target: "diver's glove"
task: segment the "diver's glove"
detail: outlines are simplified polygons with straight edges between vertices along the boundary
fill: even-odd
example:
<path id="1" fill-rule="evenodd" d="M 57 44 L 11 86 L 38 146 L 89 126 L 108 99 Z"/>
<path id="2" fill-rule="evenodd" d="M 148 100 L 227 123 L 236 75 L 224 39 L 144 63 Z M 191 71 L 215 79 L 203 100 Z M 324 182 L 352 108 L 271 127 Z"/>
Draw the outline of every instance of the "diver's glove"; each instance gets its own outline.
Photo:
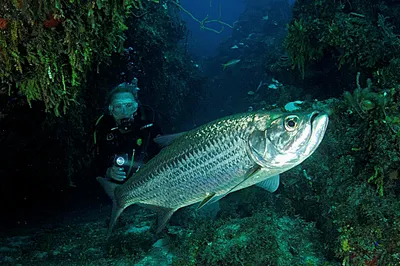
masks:
<path id="1" fill-rule="evenodd" d="M 125 181 L 126 177 L 126 173 L 123 168 L 115 166 L 111 166 L 113 167 L 109 167 L 106 172 L 106 177 L 120 182 Z"/>

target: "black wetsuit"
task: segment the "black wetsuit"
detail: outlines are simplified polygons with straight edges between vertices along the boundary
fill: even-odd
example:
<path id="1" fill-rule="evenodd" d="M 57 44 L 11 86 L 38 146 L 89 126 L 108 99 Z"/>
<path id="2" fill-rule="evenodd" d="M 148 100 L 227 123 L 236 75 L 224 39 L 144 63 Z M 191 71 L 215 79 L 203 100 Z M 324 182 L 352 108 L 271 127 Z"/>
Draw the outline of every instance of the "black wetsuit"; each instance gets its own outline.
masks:
<path id="1" fill-rule="evenodd" d="M 153 140 L 156 136 L 161 135 L 161 129 L 151 121 L 144 119 L 139 112 L 139 113 L 135 115 L 130 132 L 125 133 L 121 133 L 117 127 L 114 118 L 109 115 L 105 115 L 100 121 L 96 127 L 96 139 L 97 143 L 96 152 L 96 173 L 101 176 L 105 176 L 107 168 L 108 168 L 114 165 L 115 156 L 127 154 L 130 163 L 134 149 L 134 166 L 131 172 L 131 174 L 135 173 L 139 166 L 145 163 L 156 155 L 157 155 L 161 148 Z"/>

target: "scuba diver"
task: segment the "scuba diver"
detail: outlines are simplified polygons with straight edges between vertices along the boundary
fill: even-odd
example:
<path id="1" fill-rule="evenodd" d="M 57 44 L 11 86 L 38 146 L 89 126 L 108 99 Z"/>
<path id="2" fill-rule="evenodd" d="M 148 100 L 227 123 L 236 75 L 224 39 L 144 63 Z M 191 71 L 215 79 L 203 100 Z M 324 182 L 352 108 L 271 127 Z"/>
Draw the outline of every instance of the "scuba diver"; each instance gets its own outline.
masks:
<path id="1" fill-rule="evenodd" d="M 162 134 L 160 128 L 154 123 L 155 117 L 154 110 L 146 113 L 145 107 L 139 104 L 137 93 L 139 89 L 137 86 L 137 80 L 136 78 L 130 83 L 123 83 L 114 88 L 109 94 L 107 99 L 108 107 L 108 112 L 97 120 L 94 135 L 94 140 L 96 147 L 96 162 L 98 175 L 103 176 L 107 179 L 113 182 L 120 183 L 124 182 L 140 169 L 141 166 L 156 155 L 162 149 L 152 140 L 156 137 Z M 150 119 L 146 116 L 149 115 Z"/>

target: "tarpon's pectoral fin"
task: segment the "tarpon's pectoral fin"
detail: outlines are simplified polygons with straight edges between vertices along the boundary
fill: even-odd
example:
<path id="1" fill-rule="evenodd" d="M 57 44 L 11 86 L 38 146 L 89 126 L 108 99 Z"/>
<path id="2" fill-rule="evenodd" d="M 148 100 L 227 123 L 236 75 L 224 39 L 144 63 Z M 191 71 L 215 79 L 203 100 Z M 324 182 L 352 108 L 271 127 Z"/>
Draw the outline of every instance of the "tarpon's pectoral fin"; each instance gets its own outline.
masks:
<path id="1" fill-rule="evenodd" d="M 202 208 L 202 207 L 210 201 L 216 194 L 214 191 L 213 193 L 209 193 L 201 202 L 197 208 L 198 209 Z"/>
<path id="2" fill-rule="evenodd" d="M 161 147 L 165 147 L 169 145 L 173 142 L 178 138 L 183 135 L 187 133 L 188 132 L 183 132 L 179 133 L 171 134 L 159 136 L 155 138 L 154 137 L 154 142 L 158 144 Z"/>
<path id="3" fill-rule="evenodd" d="M 157 212 L 158 216 L 157 224 L 157 228 L 156 232 L 157 234 L 161 232 L 164 228 L 167 223 L 173 214 L 177 209 L 173 209 L 155 205 L 146 204 L 138 203 L 139 206 L 142 206 L 150 209 Z"/>
<path id="4" fill-rule="evenodd" d="M 278 174 L 256 184 L 256 186 L 258 186 L 272 193 L 273 192 L 274 192 L 278 189 L 280 182 L 280 177 Z"/>

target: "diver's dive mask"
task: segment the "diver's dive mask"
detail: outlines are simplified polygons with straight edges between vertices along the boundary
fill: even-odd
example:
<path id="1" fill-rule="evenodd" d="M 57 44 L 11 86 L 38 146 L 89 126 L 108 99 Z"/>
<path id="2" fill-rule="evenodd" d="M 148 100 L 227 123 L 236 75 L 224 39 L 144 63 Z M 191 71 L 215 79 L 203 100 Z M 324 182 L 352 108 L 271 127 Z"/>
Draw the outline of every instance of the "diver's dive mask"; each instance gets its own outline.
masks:
<path id="1" fill-rule="evenodd" d="M 135 100 L 131 99 L 116 99 L 109 107 L 109 109 L 113 116 L 117 117 L 121 116 L 125 116 L 127 115 L 129 116 L 133 114 L 137 111 L 138 107 L 138 103 Z"/>
<path id="2" fill-rule="evenodd" d="M 138 104 L 132 97 L 131 99 L 127 98 L 122 98 L 123 96 L 127 97 L 132 95 L 130 94 L 124 95 L 124 93 L 117 95 L 117 97 L 121 97 L 113 101 L 113 102 L 109 107 L 109 109 L 111 114 L 114 118 L 117 124 L 118 128 L 118 129 L 122 130 L 127 131 L 131 129 L 133 123 L 134 117 L 138 109 Z"/>

